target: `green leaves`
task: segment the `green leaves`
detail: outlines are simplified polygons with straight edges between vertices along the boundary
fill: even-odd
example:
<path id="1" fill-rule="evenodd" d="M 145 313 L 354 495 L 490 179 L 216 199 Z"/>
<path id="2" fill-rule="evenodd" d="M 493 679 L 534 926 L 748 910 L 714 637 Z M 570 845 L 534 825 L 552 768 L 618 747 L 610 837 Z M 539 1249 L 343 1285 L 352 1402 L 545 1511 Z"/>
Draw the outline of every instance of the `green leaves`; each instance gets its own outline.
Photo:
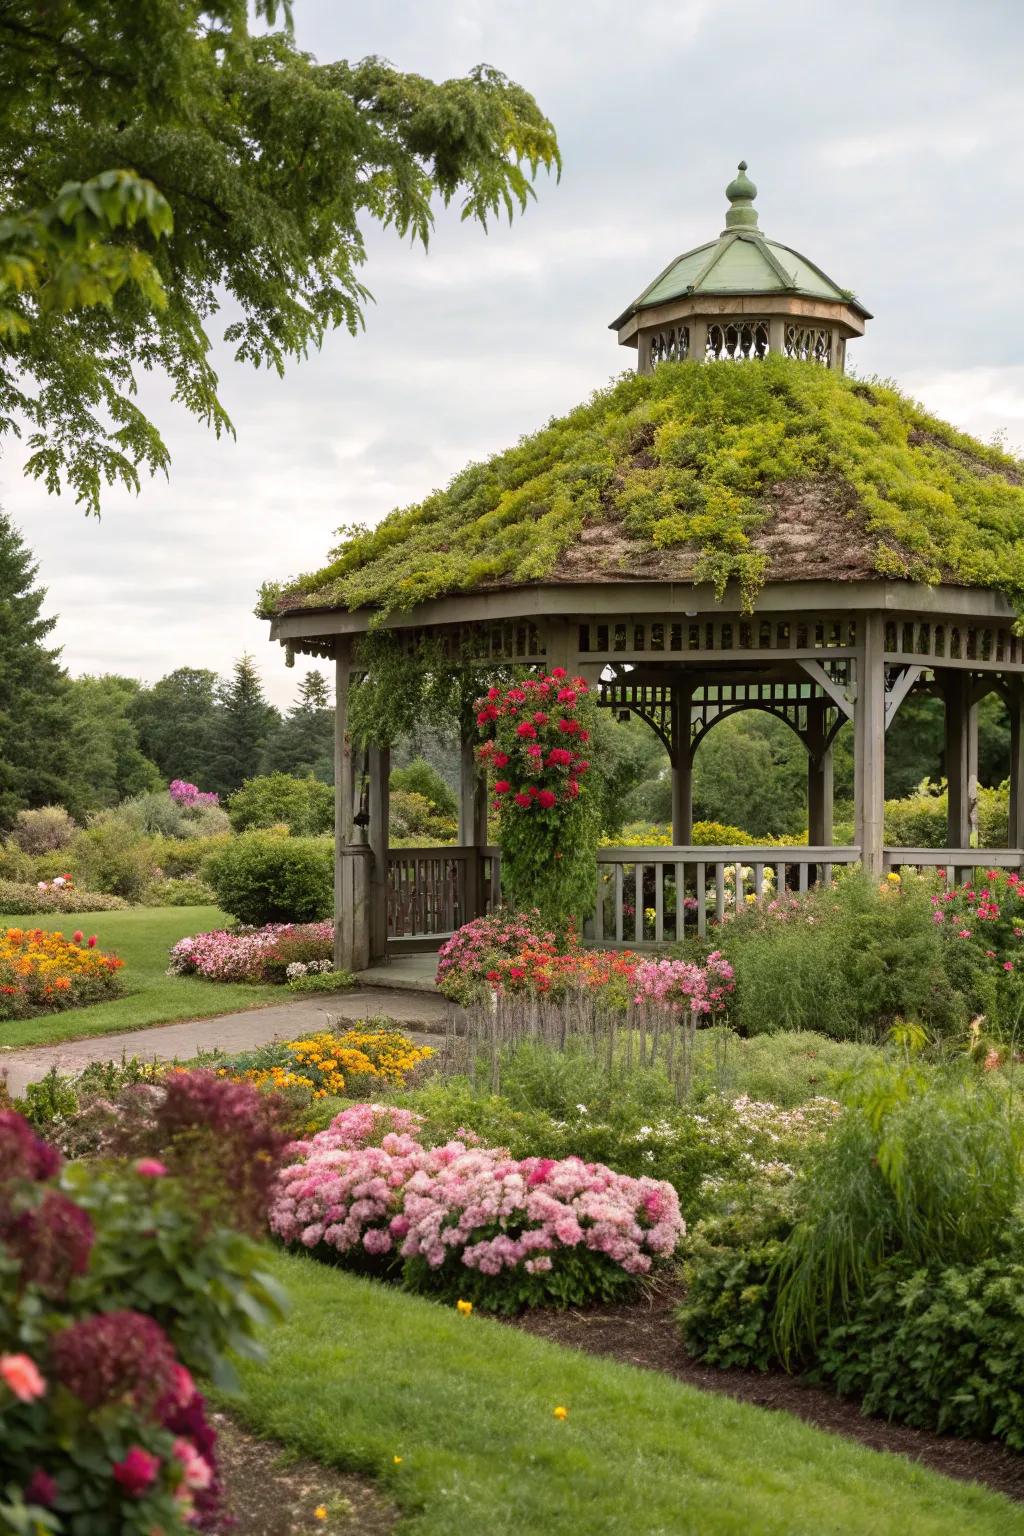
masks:
<path id="1" fill-rule="evenodd" d="M 139 369 L 162 371 L 181 405 L 219 432 L 231 429 L 211 362 L 206 325 L 228 297 L 235 316 L 223 332 L 237 359 L 281 372 L 339 328 L 358 331 L 369 294 L 358 273 L 366 257 L 361 224 L 369 218 L 426 244 L 433 223 L 432 199 L 462 199 L 463 215 L 480 220 L 524 209 L 539 170 L 560 168 L 555 132 L 529 93 L 486 66 L 441 85 L 376 60 L 321 65 L 294 46 L 288 0 L 259 0 L 255 13 L 280 31 L 252 35 L 245 0 L 109 0 L 100 10 L 82 0 L 7 0 L 0 19 L 0 432 L 30 430 L 30 470 L 54 492 L 68 484 L 87 511 L 98 512 L 104 485 L 118 480 L 137 491 L 140 469 L 167 471 L 168 455 L 157 430 L 129 401 Z"/>

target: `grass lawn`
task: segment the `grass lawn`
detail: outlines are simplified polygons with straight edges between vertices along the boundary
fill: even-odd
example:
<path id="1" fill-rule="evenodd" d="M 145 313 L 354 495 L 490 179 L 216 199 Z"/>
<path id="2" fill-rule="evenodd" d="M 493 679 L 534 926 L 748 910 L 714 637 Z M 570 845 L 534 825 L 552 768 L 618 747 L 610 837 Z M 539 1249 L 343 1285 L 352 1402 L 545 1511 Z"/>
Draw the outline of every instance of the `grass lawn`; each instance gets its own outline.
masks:
<path id="1" fill-rule="evenodd" d="M 1013 1536 L 1024 1531 L 1024 1510 L 993 1494 L 818 1431 L 791 1417 L 697 1391 L 666 1376 L 576 1353 L 476 1315 L 472 1317 L 300 1257 L 275 1254 L 272 1267 L 293 1298 L 287 1322 L 270 1334 L 267 1364 L 241 1363 L 243 1393 L 231 1407 L 254 1429 L 326 1464 L 371 1474 L 401 1506 L 403 1536 L 680 1536 L 887 1536 Z M 569 1408 L 566 1422 L 553 1418 L 556 1404 Z"/>
<path id="2" fill-rule="evenodd" d="M 86 1007 L 26 1019 L 0 1022 L 0 1047 L 41 1045 L 241 1010 L 288 998 L 282 987 L 212 982 L 193 977 L 167 977 L 166 972 L 170 947 L 184 936 L 226 925 L 231 920 L 215 906 L 192 907 L 136 908 L 123 911 L 76 914 L 42 914 L 0 918 L 0 926 L 37 927 L 71 933 L 79 929 L 98 936 L 99 948 L 117 953 L 126 963 L 121 975 L 128 995 Z"/>

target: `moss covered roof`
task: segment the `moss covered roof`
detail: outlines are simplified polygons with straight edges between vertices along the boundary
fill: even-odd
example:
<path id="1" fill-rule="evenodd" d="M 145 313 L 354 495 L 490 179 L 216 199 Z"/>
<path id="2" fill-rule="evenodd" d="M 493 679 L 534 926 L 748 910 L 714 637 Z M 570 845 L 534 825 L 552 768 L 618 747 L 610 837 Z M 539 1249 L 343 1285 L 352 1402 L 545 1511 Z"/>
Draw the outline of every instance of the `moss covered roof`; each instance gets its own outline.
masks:
<path id="1" fill-rule="evenodd" d="M 1024 465 L 930 415 L 889 385 L 860 382 L 804 362 L 772 357 L 760 362 L 662 364 L 650 375 L 630 374 L 506 451 L 460 472 L 448 487 L 388 516 L 375 529 L 347 528 L 324 568 L 265 592 L 264 613 L 315 608 L 404 610 L 435 597 L 550 581 L 565 583 L 627 580 L 740 582 L 750 600 L 765 580 L 896 578 L 997 589 L 1024 607 Z"/>

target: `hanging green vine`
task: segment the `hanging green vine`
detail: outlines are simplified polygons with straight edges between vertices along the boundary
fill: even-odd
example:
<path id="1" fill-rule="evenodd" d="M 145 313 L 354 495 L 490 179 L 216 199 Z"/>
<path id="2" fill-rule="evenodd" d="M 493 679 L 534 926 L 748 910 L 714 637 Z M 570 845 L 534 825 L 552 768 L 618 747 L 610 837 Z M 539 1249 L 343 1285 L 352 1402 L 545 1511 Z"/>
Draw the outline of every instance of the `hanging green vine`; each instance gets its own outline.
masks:
<path id="1" fill-rule="evenodd" d="M 348 715 L 350 737 L 360 745 L 392 746 L 403 740 L 415 739 L 425 727 L 447 735 L 475 733 L 474 702 L 482 688 L 511 679 L 514 669 L 494 665 L 472 664 L 471 660 L 452 656 L 450 648 L 436 640 L 421 641 L 411 653 L 405 640 L 393 633 L 377 631 L 358 639 L 354 657 L 356 673 L 350 691 Z"/>

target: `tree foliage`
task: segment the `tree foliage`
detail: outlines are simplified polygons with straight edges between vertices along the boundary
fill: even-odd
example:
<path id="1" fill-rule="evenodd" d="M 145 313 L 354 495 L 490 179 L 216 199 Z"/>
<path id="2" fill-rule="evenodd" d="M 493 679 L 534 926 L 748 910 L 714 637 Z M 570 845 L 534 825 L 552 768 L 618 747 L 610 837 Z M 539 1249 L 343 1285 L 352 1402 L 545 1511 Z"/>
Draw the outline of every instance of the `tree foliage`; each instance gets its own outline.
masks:
<path id="1" fill-rule="evenodd" d="M 36 584 L 38 569 L 14 525 L 0 513 L 0 825 L 11 825 L 19 809 L 65 801 L 68 791 L 69 752 L 66 738 L 65 681 L 58 650 L 47 643 L 57 620 L 42 614 L 45 590 Z"/>
<path id="2" fill-rule="evenodd" d="M 222 304 L 231 317 L 223 333 L 237 360 L 278 370 L 307 354 L 335 328 L 359 329 L 369 292 L 359 278 L 368 220 L 427 244 L 434 200 L 461 202 L 463 217 L 480 221 L 525 208 L 539 169 L 560 166 L 555 133 L 530 94 L 486 65 L 441 84 L 398 71 L 380 59 L 321 64 L 294 44 L 288 3 L 256 0 L 255 15 L 269 30 L 252 31 L 246 0 L 5 0 L 0 11 L 0 432 L 29 428 L 29 469 L 55 491 L 65 482 L 88 511 L 98 511 L 104 481 L 138 486 L 140 470 L 167 469 L 169 455 L 158 430 L 133 399 L 139 370 L 165 373 L 178 403 L 219 432 L 231 428 L 211 359 L 207 327 Z"/>

